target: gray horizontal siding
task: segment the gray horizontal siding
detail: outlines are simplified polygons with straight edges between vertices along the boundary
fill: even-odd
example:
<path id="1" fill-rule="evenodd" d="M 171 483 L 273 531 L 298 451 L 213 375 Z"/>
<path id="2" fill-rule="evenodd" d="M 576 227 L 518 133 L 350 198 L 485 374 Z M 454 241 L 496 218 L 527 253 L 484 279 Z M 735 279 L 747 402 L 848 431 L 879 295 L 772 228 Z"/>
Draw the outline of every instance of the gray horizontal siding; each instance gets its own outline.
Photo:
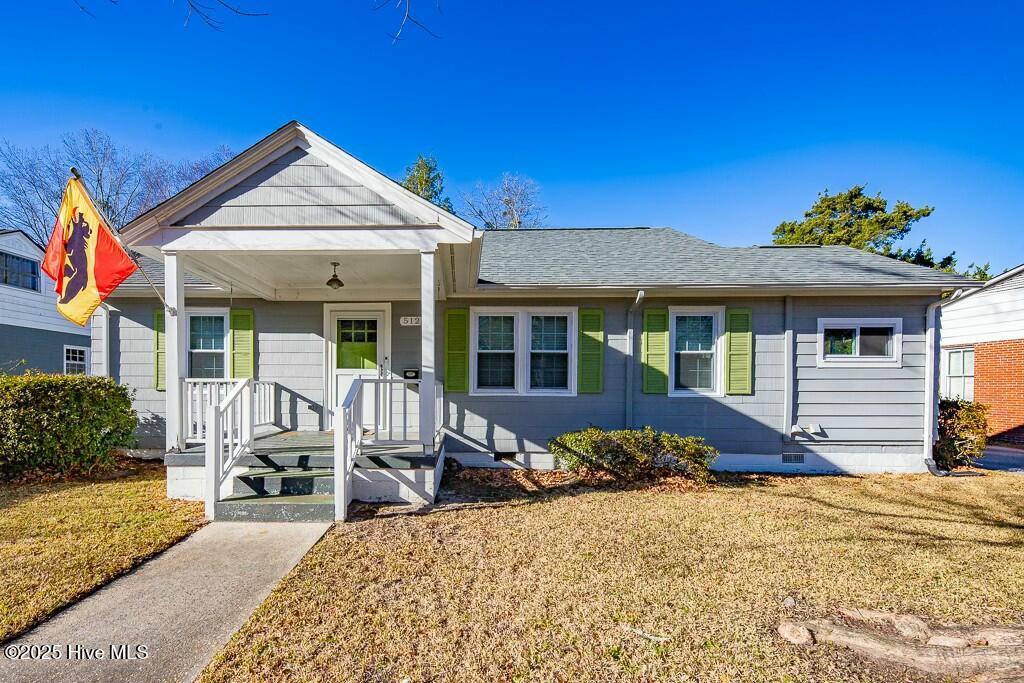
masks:
<path id="1" fill-rule="evenodd" d="M 811 423 L 820 425 L 822 432 L 812 438 L 816 446 L 833 442 L 920 442 L 922 438 L 925 365 L 925 312 L 930 299 L 919 297 L 905 297 L 897 299 L 855 298 L 794 298 L 795 370 L 795 422 L 805 428 Z M 818 318 L 853 318 L 876 317 L 903 319 L 903 346 L 902 367 L 865 368 L 861 367 L 817 367 L 817 336 Z"/>
<path id="2" fill-rule="evenodd" d="M 255 172 L 184 218 L 177 224 L 192 226 L 304 226 L 409 225 L 419 223 L 416 218 L 350 177 L 300 149 L 295 149 Z"/>
<path id="3" fill-rule="evenodd" d="M 781 452 L 785 389 L 783 299 L 747 300 L 692 300 L 682 301 L 660 300 L 649 302 L 645 308 L 663 308 L 674 305 L 725 305 L 751 309 L 754 335 L 754 390 L 752 395 L 712 397 L 696 396 L 680 397 L 644 394 L 639 363 L 642 314 L 637 314 L 635 337 L 635 354 L 638 363 L 634 387 L 634 422 L 671 432 L 702 437 L 722 452 L 773 455 Z"/>

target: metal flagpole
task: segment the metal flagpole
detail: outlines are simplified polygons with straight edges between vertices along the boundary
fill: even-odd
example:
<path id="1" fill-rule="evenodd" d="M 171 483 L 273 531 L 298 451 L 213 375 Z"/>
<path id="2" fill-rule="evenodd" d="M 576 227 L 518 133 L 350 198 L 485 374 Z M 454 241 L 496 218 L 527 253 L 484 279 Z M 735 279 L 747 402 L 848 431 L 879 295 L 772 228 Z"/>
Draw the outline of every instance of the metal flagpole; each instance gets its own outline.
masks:
<path id="1" fill-rule="evenodd" d="M 153 281 L 132 252 L 124 243 L 107 216 L 94 202 L 83 179 L 78 171 L 75 167 L 71 167 L 70 171 L 74 178 L 78 180 L 86 191 L 86 195 L 93 208 L 99 216 L 106 224 L 108 230 L 132 261 L 154 291 L 166 310 L 173 316 L 177 315 L 176 309 L 167 305 L 166 300 Z"/>

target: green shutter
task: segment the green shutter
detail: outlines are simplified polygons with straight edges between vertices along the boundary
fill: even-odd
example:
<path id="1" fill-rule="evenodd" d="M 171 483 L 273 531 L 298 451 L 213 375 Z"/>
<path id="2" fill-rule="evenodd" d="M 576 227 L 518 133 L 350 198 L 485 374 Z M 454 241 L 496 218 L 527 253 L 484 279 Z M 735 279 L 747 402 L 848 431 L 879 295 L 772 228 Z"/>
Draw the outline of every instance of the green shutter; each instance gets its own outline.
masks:
<path id="1" fill-rule="evenodd" d="M 751 310 L 746 308 L 731 308 L 726 310 L 726 337 L 725 382 L 727 394 L 749 395 L 753 393 L 753 339 Z"/>
<path id="2" fill-rule="evenodd" d="M 579 309 L 579 338 L 577 392 L 581 394 L 600 394 L 603 390 L 604 330 L 604 316 L 603 309 Z"/>
<path id="3" fill-rule="evenodd" d="M 230 377 L 236 379 L 254 378 L 255 340 L 254 309 L 240 309 L 232 308 L 230 312 Z"/>
<path id="4" fill-rule="evenodd" d="M 641 346 L 643 370 L 643 393 L 654 394 L 667 394 L 669 386 L 668 372 L 670 347 L 669 342 L 669 314 L 667 309 L 650 309 L 644 311 L 642 342 Z"/>
<path id="5" fill-rule="evenodd" d="M 154 385 L 157 390 L 166 390 L 166 350 L 165 323 L 164 308 L 154 309 L 154 322 L 153 326 L 154 334 Z"/>
<path id="6" fill-rule="evenodd" d="M 444 388 L 447 393 L 464 393 L 468 391 L 469 377 L 469 313 L 467 309 L 447 309 L 446 314 L 445 337 L 445 367 Z"/>

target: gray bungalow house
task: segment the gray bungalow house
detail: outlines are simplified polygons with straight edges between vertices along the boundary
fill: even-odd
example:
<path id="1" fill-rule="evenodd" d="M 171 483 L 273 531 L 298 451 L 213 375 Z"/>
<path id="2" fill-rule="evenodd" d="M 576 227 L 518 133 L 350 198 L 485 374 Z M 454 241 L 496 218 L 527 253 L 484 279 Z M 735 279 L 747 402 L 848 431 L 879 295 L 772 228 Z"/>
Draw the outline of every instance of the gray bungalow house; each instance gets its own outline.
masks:
<path id="1" fill-rule="evenodd" d="M 722 453 L 716 465 L 723 469 L 792 472 L 920 472 L 931 453 L 937 379 L 937 305 L 943 292 L 974 284 L 954 276 L 843 247 L 721 247 L 668 228 L 551 229 L 485 233 L 402 187 L 294 121 L 125 227 L 122 236 L 164 291 L 166 309 L 137 274 L 121 286 L 92 320 L 92 371 L 135 387 L 142 445 L 166 450 L 169 496 L 205 499 L 209 517 L 232 519 L 344 519 L 350 500 L 433 501 L 445 457 L 468 466 L 546 468 L 556 465 L 545 444 L 555 435 L 592 424 L 612 428 L 644 426 L 704 437 Z"/>

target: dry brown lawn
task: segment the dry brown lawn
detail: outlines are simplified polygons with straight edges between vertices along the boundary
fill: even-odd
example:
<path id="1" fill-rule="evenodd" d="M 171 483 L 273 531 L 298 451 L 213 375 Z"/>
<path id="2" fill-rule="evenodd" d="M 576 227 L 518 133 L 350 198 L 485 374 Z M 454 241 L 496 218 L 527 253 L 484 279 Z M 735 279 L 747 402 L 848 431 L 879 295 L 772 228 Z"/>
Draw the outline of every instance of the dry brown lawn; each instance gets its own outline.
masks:
<path id="1" fill-rule="evenodd" d="M 750 476 L 730 478 L 707 490 L 586 490 L 535 486 L 491 488 L 484 493 L 506 500 L 473 506 L 441 505 L 428 514 L 405 515 L 383 508 L 354 523 L 336 526 L 279 586 L 204 672 L 203 680 L 478 681 L 924 681 L 904 670 L 876 667 L 826 645 L 805 651 L 783 643 L 773 632 L 780 618 L 830 615 L 841 604 L 896 610 L 967 623 L 1022 624 L 1024 607 L 1024 477 L 993 473 L 983 478 L 959 479 L 907 476 L 785 478 Z M 797 598 L 795 609 L 782 605 L 787 595 Z M 454 484 L 466 493 L 467 476 Z"/>
<path id="2" fill-rule="evenodd" d="M 202 504 L 168 500 L 166 494 L 165 469 L 161 466 L 139 464 L 135 475 L 114 479 L 0 485 L 0 641 L 9 639 L 187 536 L 203 524 Z"/>

